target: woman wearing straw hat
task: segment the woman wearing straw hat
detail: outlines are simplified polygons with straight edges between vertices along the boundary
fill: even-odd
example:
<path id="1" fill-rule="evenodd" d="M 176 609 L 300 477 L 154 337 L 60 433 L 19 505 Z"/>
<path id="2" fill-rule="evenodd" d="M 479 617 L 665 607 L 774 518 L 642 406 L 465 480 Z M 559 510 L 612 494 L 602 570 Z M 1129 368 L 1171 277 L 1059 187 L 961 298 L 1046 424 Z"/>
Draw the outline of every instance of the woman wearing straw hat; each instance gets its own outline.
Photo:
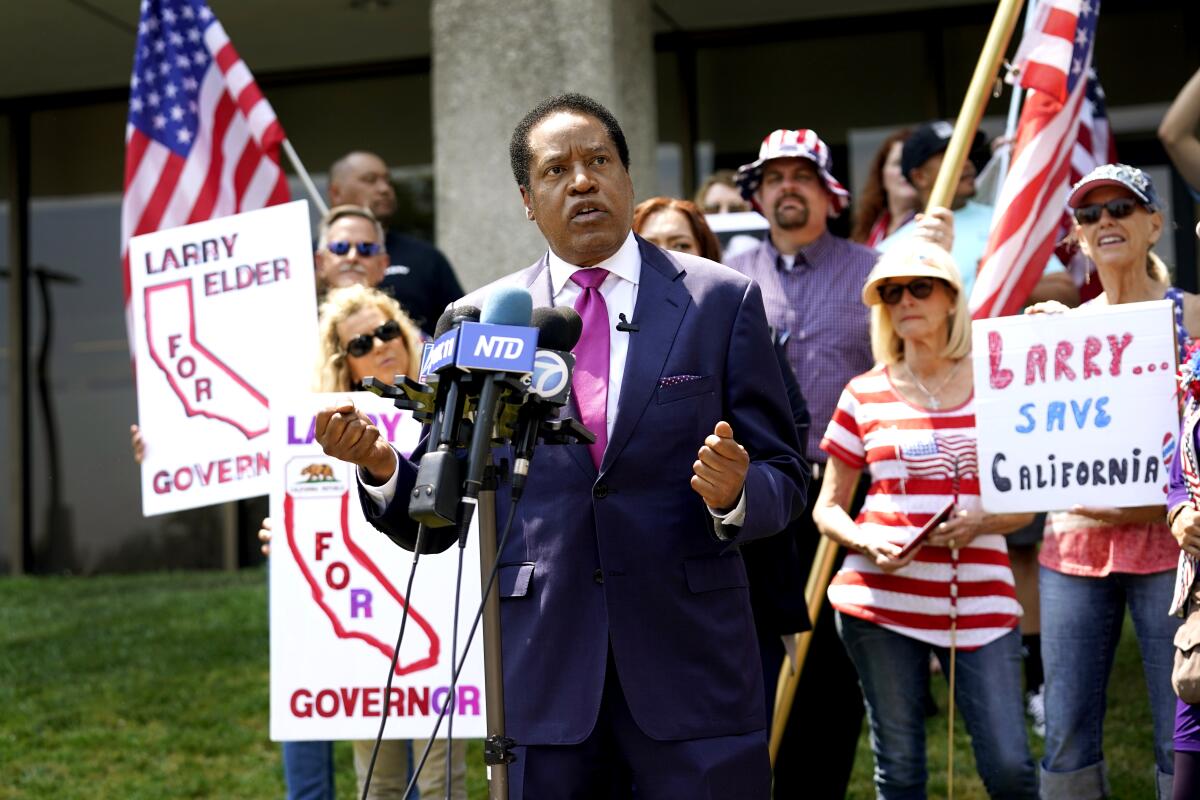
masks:
<path id="1" fill-rule="evenodd" d="M 831 456 L 812 516 L 823 534 L 851 550 L 829 588 L 829 598 L 837 613 L 838 631 L 859 674 L 870 725 L 877 793 L 879 798 L 924 798 L 927 778 L 923 694 L 931 651 L 940 660 L 970 733 L 979 773 L 993 798 L 1036 798 L 1036 771 L 1028 746 L 1022 709 L 1020 636 L 1017 626 L 1020 615 L 1003 535 L 1027 524 L 1032 515 L 989 515 L 980 506 L 970 347 L 970 321 L 958 271 L 947 252 L 931 244 L 917 243 L 884 255 L 868 277 L 861 296 L 871 310 L 871 343 L 877 366 L 848 383 L 820 447 Z M 869 470 L 872 485 L 857 520 L 846 512 L 863 469 Z M 947 521 L 933 524 L 922 545 L 903 547 L 948 507 Z"/>

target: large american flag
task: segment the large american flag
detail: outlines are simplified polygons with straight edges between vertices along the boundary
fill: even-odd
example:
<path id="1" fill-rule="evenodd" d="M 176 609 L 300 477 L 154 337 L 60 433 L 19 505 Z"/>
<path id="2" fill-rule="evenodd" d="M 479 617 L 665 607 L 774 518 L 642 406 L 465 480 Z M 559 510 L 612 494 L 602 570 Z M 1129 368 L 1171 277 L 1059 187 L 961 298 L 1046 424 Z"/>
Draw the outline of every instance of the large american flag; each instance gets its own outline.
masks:
<path id="1" fill-rule="evenodd" d="M 279 164 L 280 146 L 286 136 L 274 112 L 230 42 L 222 26 L 202 0 L 143 0 L 130 87 L 130 104 L 126 135 L 126 164 L 122 210 L 122 245 L 124 288 L 127 313 L 130 307 L 129 241 L 132 236 L 288 201 L 287 180 Z"/>
<path id="2" fill-rule="evenodd" d="M 1081 167 L 1086 160 L 1075 153 L 1084 142 L 1080 134 L 1089 87 L 1099 0 L 1043 0 L 1037 7 L 1035 21 L 1019 47 L 1013 67 L 1021 86 L 1030 90 L 1020 116 L 1011 167 L 996 203 L 997 211 L 970 301 L 973 317 L 982 318 L 1013 314 L 1020 309 L 1038 281 L 1063 232 L 1065 202 L 1076 159 Z M 1105 151 L 1097 151 L 1091 141 L 1084 146 L 1096 157 L 1099 152 L 1107 153 L 1109 138 L 1106 117 L 1100 133 L 1105 139 Z M 1093 98 L 1103 100 L 1096 83 Z"/>

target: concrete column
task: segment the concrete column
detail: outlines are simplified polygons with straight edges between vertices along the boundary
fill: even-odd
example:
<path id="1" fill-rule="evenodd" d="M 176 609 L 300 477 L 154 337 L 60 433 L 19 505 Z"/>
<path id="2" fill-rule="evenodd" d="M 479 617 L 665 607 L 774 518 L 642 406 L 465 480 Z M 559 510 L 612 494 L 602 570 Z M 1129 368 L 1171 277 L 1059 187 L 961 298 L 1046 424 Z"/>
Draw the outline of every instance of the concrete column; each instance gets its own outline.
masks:
<path id="1" fill-rule="evenodd" d="M 611 109 L 623 128 L 630 148 L 632 177 L 639 200 L 654 194 L 656 127 L 655 81 L 650 0 L 432 0 L 432 103 L 434 115 L 434 166 L 437 240 L 468 291 L 500 276 L 533 263 L 547 248 L 534 223 L 526 220 L 509 164 L 508 145 L 512 130 L 523 115 L 545 97 L 573 90 L 590 96 Z"/>

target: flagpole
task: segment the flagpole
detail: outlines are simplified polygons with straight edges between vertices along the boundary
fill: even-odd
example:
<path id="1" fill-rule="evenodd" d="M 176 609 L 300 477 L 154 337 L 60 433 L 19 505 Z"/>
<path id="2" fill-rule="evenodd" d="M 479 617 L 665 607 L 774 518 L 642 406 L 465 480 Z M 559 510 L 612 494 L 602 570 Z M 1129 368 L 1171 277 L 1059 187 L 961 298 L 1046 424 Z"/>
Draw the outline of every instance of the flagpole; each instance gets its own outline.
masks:
<path id="1" fill-rule="evenodd" d="M 1000 0 L 993 21 L 955 124 L 954 130 L 926 209 L 927 214 L 934 207 L 950 207 L 970 145 L 978 128 L 991 89 L 998 72 L 1023 4 L 1023 0 Z"/>
<path id="2" fill-rule="evenodd" d="M 812 627 L 809 631 L 794 634 L 795 650 L 795 663 L 789 666 L 789 659 L 785 654 L 777 684 L 773 718 L 770 725 L 769 754 L 773 768 L 779 752 L 813 634 L 817 625 L 840 546 L 827 536 L 821 537 L 805 587 L 806 607 Z"/>
<path id="3" fill-rule="evenodd" d="M 1014 84 L 1007 117 L 1005 131 L 1005 144 L 998 156 L 1000 160 L 1000 170 L 1001 180 L 997 188 L 997 196 L 993 200 L 992 206 L 998 198 L 999 189 L 1003 187 L 1003 179 L 1007 174 L 1010 163 L 1020 110 L 1024 96 L 1024 90 L 1019 84 Z M 1030 0 L 1026 8 L 1023 29 L 1026 35 L 1032 28 L 1038 5 L 1040 0 Z"/>
<path id="4" fill-rule="evenodd" d="M 282 148 L 288 159 L 307 191 L 311 200 L 323 217 L 328 211 L 328 207 L 308 172 L 300 160 L 289 139 L 285 138 L 282 141 Z"/>

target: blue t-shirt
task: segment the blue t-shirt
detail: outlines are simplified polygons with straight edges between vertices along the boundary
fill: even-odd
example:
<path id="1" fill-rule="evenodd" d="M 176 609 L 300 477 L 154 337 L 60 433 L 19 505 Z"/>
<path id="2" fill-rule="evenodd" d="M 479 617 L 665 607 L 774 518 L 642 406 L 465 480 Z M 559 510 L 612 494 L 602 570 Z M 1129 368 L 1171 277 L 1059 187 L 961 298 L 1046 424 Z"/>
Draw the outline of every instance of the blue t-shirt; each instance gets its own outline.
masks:
<path id="1" fill-rule="evenodd" d="M 962 208 L 953 212 L 954 222 L 954 244 L 951 254 L 960 271 L 965 295 L 970 298 L 980 261 L 986 248 L 993 214 L 993 207 L 969 200 Z M 876 246 L 882 254 L 898 244 L 912 239 L 916 231 L 915 220 L 910 220 Z M 1052 253 L 1044 274 L 1066 271 L 1060 261 Z"/>

